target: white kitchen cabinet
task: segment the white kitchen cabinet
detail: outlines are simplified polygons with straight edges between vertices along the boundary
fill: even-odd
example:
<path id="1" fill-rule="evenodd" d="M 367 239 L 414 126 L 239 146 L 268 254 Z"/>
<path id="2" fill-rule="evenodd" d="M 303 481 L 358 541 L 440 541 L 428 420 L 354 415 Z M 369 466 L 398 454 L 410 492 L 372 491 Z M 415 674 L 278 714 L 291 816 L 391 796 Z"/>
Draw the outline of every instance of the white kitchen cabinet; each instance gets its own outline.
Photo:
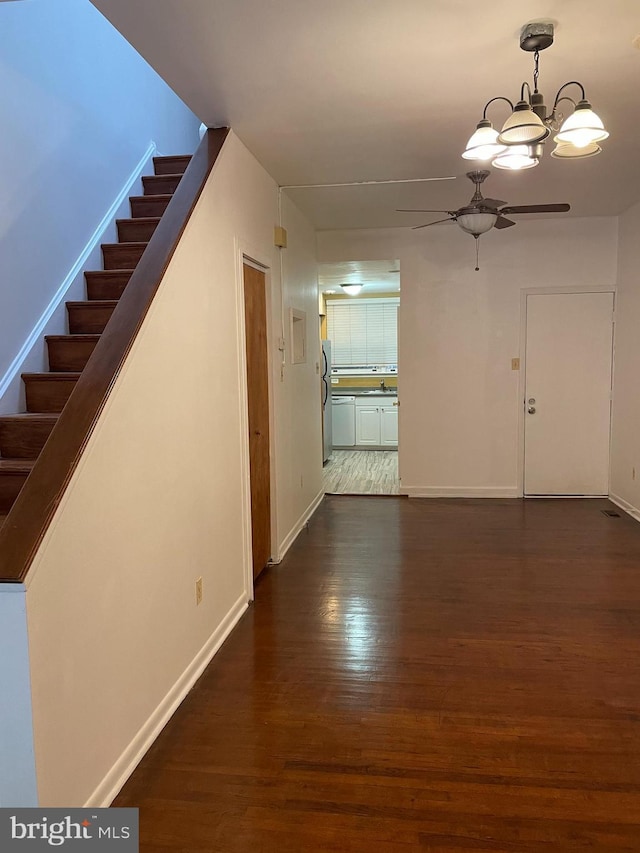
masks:
<path id="1" fill-rule="evenodd" d="M 380 445 L 398 446 L 398 410 L 397 406 L 384 406 L 380 408 Z"/>
<path id="2" fill-rule="evenodd" d="M 371 445 L 376 446 L 380 446 L 380 418 L 379 407 L 372 405 L 356 405 L 356 446 L 363 446 Z"/>
<path id="3" fill-rule="evenodd" d="M 356 415 L 356 447 L 398 447 L 398 411 L 397 406 L 381 397 L 375 397 L 371 399 L 356 397 L 355 411 Z"/>

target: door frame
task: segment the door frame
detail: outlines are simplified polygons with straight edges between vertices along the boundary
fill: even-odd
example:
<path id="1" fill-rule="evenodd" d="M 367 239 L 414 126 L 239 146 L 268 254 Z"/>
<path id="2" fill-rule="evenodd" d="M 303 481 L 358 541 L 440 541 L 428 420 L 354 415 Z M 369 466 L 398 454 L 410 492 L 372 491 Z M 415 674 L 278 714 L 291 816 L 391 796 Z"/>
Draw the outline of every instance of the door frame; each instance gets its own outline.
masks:
<path id="1" fill-rule="evenodd" d="M 241 447 L 241 457 L 243 524 L 243 556 L 246 593 L 249 601 L 254 600 L 254 588 L 252 542 L 252 527 L 248 396 L 244 286 L 244 264 L 253 267 L 265 274 L 268 374 L 270 483 L 271 562 L 277 550 L 276 525 L 276 487 L 275 464 L 276 453 L 273 381 L 272 326 L 272 275 L 271 260 L 263 252 L 236 239 L 236 305 L 238 360 L 239 413 L 242 426 Z"/>
<path id="2" fill-rule="evenodd" d="M 527 296 L 533 295 L 575 294 L 584 293 L 613 293 L 612 347 L 612 382 L 611 387 L 613 395 L 613 384 L 615 349 L 615 319 L 617 303 L 615 285 L 606 285 L 564 285 L 560 287 L 540 287 L 522 288 L 520 292 L 520 331 L 518 393 L 518 444 L 517 477 L 518 497 L 524 498 L 525 428 L 524 410 L 525 406 L 527 321 Z M 527 496 L 534 499 L 538 496 Z M 561 496 L 568 499 L 572 496 Z M 610 446 L 611 444 L 611 430 L 610 432 Z"/>

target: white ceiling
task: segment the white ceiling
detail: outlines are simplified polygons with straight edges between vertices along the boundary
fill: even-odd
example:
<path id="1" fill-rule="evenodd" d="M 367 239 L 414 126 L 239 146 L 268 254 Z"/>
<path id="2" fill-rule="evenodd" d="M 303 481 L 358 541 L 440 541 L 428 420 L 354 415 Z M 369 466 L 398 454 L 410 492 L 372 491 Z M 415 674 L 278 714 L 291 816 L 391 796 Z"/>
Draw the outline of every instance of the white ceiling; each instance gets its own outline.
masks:
<path id="1" fill-rule="evenodd" d="M 541 55 L 540 87 L 549 103 L 562 83 L 578 78 L 585 86 L 588 97 L 612 134 L 598 157 L 576 162 L 558 162 L 546 156 L 540 166 L 526 173 L 510 174 L 495 171 L 484 186 L 485 194 L 516 204 L 569 201 L 575 216 L 616 214 L 640 199 L 637 128 L 640 124 L 640 52 L 632 43 L 640 32 L 640 4 L 633 0 L 496 0 L 483 5 L 462 0 L 326 0 L 315 3 L 286 0 L 93 0 L 208 126 L 230 125 L 280 185 L 462 176 L 470 165 L 459 157 L 488 99 L 501 94 L 516 100 L 522 80 L 531 80 L 532 56 L 518 49 L 518 32 L 527 21 L 549 19 L 556 22 L 556 43 Z M 319 228 L 380 227 L 419 224 L 424 217 L 395 213 L 395 207 L 457 208 L 471 197 L 472 186 L 461 177 L 453 181 L 393 184 L 348 188 L 294 189 L 289 194 Z M 489 114 L 499 126 L 507 116 L 498 103 Z"/>
<path id="2" fill-rule="evenodd" d="M 363 288 L 358 297 L 365 297 L 372 294 L 381 293 L 392 293 L 400 291 L 400 260 L 380 260 L 378 261 L 351 261 L 328 263 L 322 263 L 318 265 L 318 279 L 321 292 L 332 290 L 338 295 L 346 296 L 341 289 L 341 284 L 362 284 Z"/>

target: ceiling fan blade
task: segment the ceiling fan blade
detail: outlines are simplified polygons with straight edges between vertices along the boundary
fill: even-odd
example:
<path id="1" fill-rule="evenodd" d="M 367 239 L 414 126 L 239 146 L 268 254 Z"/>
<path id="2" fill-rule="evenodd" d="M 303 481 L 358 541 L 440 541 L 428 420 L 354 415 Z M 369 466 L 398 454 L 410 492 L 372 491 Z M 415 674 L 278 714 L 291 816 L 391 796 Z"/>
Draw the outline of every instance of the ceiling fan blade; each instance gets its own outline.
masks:
<path id="1" fill-rule="evenodd" d="M 504 229 L 512 226 L 516 224 L 514 221 L 510 220 L 503 216 L 499 215 L 494 225 L 494 228 L 499 229 Z"/>
<path id="2" fill-rule="evenodd" d="M 455 219 L 451 217 L 447 217 L 447 218 L 428 223 L 423 225 L 417 226 L 412 227 L 412 230 L 415 230 L 427 227 L 444 222 L 451 221 L 455 221 Z"/>
<path id="3" fill-rule="evenodd" d="M 570 205 L 566 203 L 562 204 L 544 204 L 534 205 L 512 206 L 506 207 L 501 210 L 499 214 L 532 213 L 559 212 L 568 212 L 570 209 Z"/>
<path id="4" fill-rule="evenodd" d="M 425 213 L 423 212 L 436 213 L 445 213 L 450 214 L 450 211 L 446 210 L 438 209 L 434 210 L 430 209 L 396 209 L 396 212 L 418 212 Z"/>
<path id="5" fill-rule="evenodd" d="M 478 201 L 478 206 L 485 206 L 490 207 L 496 209 L 503 205 L 507 203 L 506 201 L 489 198 L 483 198 L 479 203 Z"/>

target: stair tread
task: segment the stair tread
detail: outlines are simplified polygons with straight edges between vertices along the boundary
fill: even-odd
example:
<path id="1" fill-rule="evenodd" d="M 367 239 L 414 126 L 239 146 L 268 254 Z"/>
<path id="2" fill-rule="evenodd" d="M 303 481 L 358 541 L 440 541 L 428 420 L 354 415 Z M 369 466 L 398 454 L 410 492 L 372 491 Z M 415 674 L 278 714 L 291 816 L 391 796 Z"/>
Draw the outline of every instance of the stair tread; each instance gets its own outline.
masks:
<path id="1" fill-rule="evenodd" d="M 58 413 L 18 413 L 7 415 L 0 415 L 0 422 L 13 421 L 23 421 L 27 420 L 32 421 L 56 421 L 59 417 Z"/>
<path id="2" fill-rule="evenodd" d="M 146 247 L 149 241 L 137 241 L 133 242 L 129 242 L 107 243 L 101 244 L 103 248 L 137 248 Z"/>
<path id="3" fill-rule="evenodd" d="M 0 472 L 15 473 L 29 473 L 35 464 L 36 460 L 32 459 L 6 459 L 0 458 Z"/>
<path id="4" fill-rule="evenodd" d="M 85 276 L 97 276 L 106 278 L 113 277 L 120 277 L 126 274 L 131 274 L 134 272 L 134 268 L 127 269 L 117 269 L 85 271 Z"/>
<path id="5" fill-rule="evenodd" d="M 78 379 L 82 372 L 62 372 L 48 371 L 50 372 L 30 373 L 23 373 L 21 375 L 24 380 L 37 379 L 42 379 L 54 381 L 63 380 Z"/>
<path id="6" fill-rule="evenodd" d="M 179 172 L 175 173 L 169 173 L 157 175 L 157 174 L 143 176 L 143 180 L 156 178 L 160 179 L 175 178 L 182 178 L 185 173 Z"/>
<path id="7" fill-rule="evenodd" d="M 167 194 L 156 194 L 152 197 L 154 201 L 162 201 L 164 200 L 169 201 L 173 196 L 172 192 Z M 129 201 L 140 202 L 149 202 L 150 198 L 147 194 L 143 196 L 131 196 Z M 168 176 L 154 176 L 157 177 L 170 177 Z"/>
<path id="8" fill-rule="evenodd" d="M 129 217 L 129 218 L 116 219 L 116 224 L 144 224 L 159 223 L 162 217 Z"/>
<path id="9" fill-rule="evenodd" d="M 90 309 L 97 308 L 114 308 L 118 305 L 118 300 L 93 300 L 69 301 L 65 303 L 68 306 L 75 308 L 82 306 Z M 95 336 L 87 333 L 70 335 L 73 337 L 80 337 L 82 336 L 91 338 Z"/>
<path id="10" fill-rule="evenodd" d="M 100 334 L 77 333 L 79 334 L 55 335 L 46 335 L 44 340 L 54 342 L 63 341 L 67 342 L 72 341 L 93 342 L 97 342 L 100 337 Z M 96 300 L 94 303 L 101 304 L 101 301 Z"/>

